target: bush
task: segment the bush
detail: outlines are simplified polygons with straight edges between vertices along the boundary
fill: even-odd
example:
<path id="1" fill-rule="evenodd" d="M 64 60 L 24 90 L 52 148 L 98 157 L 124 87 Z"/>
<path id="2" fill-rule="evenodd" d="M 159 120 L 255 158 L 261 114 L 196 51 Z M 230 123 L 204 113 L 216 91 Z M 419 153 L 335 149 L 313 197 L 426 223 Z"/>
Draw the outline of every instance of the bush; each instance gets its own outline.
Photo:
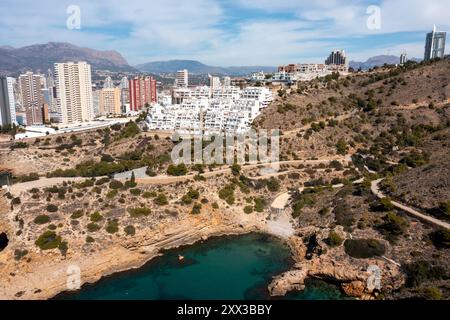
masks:
<path id="1" fill-rule="evenodd" d="M 124 187 L 123 183 L 117 180 L 112 180 L 109 185 L 110 188 L 114 190 L 120 189 Z"/>
<path id="2" fill-rule="evenodd" d="M 239 176 L 241 171 L 241 166 L 237 164 L 233 164 L 231 167 L 231 171 L 234 176 Z"/>
<path id="3" fill-rule="evenodd" d="M 49 250 L 58 248 L 61 242 L 61 237 L 57 235 L 54 231 L 45 231 L 35 242 L 35 244 L 42 250 Z"/>
<path id="4" fill-rule="evenodd" d="M 386 197 L 379 200 L 374 204 L 371 207 L 372 210 L 382 212 L 390 211 L 394 209 L 395 208 L 391 201 L 391 199 L 387 197 Z"/>
<path id="5" fill-rule="evenodd" d="M 19 197 L 16 197 L 12 199 L 11 204 L 13 205 L 17 205 L 21 204 L 21 201 Z"/>
<path id="6" fill-rule="evenodd" d="M 135 218 L 136 217 L 147 216 L 151 214 L 151 210 L 147 208 L 143 207 L 139 207 L 141 208 L 129 208 L 128 210 L 129 212 L 131 217 Z"/>
<path id="7" fill-rule="evenodd" d="M 118 221 L 116 220 L 115 220 L 108 222 L 108 223 L 106 227 L 106 231 L 111 234 L 117 233 L 119 229 Z"/>
<path id="8" fill-rule="evenodd" d="M 160 193 L 154 200 L 154 202 L 155 204 L 160 206 L 167 205 L 168 203 L 168 201 L 166 195 L 164 193 Z"/>
<path id="9" fill-rule="evenodd" d="M 177 165 L 169 165 L 169 166 L 166 173 L 172 176 L 181 176 L 186 175 L 188 171 L 186 165 L 184 164 L 181 164 Z"/>
<path id="10" fill-rule="evenodd" d="M 422 290 L 423 297 L 427 300 L 442 300 L 443 296 L 441 290 L 440 292 L 439 288 L 433 287 L 427 287 Z"/>
<path id="11" fill-rule="evenodd" d="M 263 212 L 266 206 L 266 200 L 263 198 L 254 198 L 254 208 L 256 212 Z"/>
<path id="12" fill-rule="evenodd" d="M 82 214 L 84 214 L 82 210 L 78 210 L 73 213 L 71 213 L 73 214 L 69 217 L 74 220 L 79 219 L 84 215 Z"/>
<path id="13" fill-rule="evenodd" d="M 350 257 L 365 259 L 383 255 L 385 252 L 385 248 L 382 243 L 377 240 L 373 239 L 347 239 L 344 243 L 345 251 Z"/>
<path id="14" fill-rule="evenodd" d="M 89 236 L 87 236 L 86 239 L 86 243 L 94 243 L 95 241 L 95 239 L 93 237 Z"/>
<path id="15" fill-rule="evenodd" d="M 90 220 L 93 222 L 98 222 L 102 220 L 103 218 L 103 217 L 100 213 L 96 211 L 97 212 L 92 213 L 90 216 Z"/>
<path id="16" fill-rule="evenodd" d="M 254 210 L 253 206 L 248 206 L 244 207 L 244 213 L 249 214 L 251 214 L 253 211 Z"/>
<path id="17" fill-rule="evenodd" d="M 48 215 L 41 215 L 37 216 L 34 220 L 34 223 L 40 225 L 49 223 L 51 219 L 50 218 Z"/>
<path id="18" fill-rule="evenodd" d="M 441 266 L 434 264 L 428 261 L 415 261 L 414 263 L 408 264 L 404 267 L 407 276 L 406 287 L 415 287 L 419 285 L 424 282 L 444 279 L 448 277 L 448 275 L 445 268 Z"/>
<path id="19" fill-rule="evenodd" d="M 277 178 L 271 177 L 266 183 L 268 190 L 272 192 L 278 192 L 280 189 L 280 184 Z"/>
<path id="20" fill-rule="evenodd" d="M 135 227 L 131 225 L 124 227 L 124 231 L 127 236 L 134 236 L 135 234 Z"/>
<path id="21" fill-rule="evenodd" d="M 116 189 L 112 189 L 114 190 L 110 190 L 106 195 L 107 198 L 110 199 L 111 199 L 117 196 L 118 192 L 118 190 Z"/>
<path id="22" fill-rule="evenodd" d="M 100 230 L 100 226 L 97 224 L 92 222 L 87 225 L 87 230 L 90 232 L 95 232 L 99 230 Z"/>
<path id="23" fill-rule="evenodd" d="M 141 190 L 136 188 L 137 189 L 130 189 L 130 193 L 135 196 L 139 196 L 141 194 Z"/>
<path id="24" fill-rule="evenodd" d="M 329 234 L 327 240 L 326 238 L 326 243 L 331 247 L 337 247 L 341 245 L 343 241 L 343 240 L 339 235 L 339 234 L 334 231 L 331 231 Z"/>
<path id="25" fill-rule="evenodd" d="M 66 256 L 68 249 L 68 243 L 64 241 L 62 242 L 58 245 L 58 248 L 63 256 Z"/>
<path id="26" fill-rule="evenodd" d="M 235 186 L 232 184 L 228 184 L 223 188 L 219 190 L 219 198 L 226 201 L 229 205 L 235 204 L 234 203 L 235 199 L 234 196 L 234 192 Z"/>
<path id="27" fill-rule="evenodd" d="M 433 232 L 429 235 L 430 238 L 435 247 L 439 249 L 450 249 L 450 231 L 445 229 L 441 229 Z"/>
<path id="28" fill-rule="evenodd" d="M 15 249 L 14 253 L 14 257 L 16 261 L 19 261 L 25 256 L 29 253 L 28 250 L 24 249 L 25 250 Z"/>
<path id="29" fill-rule="evenodd" d="M 47 204 L 46 210 L 49 212 L 54 212 L 58 211 L 58 207 L 56 205 L 50 204 L 48 206 Z"/>
<path id="30" fill-rule="evenodd" d="M 198 203 L 194 204 L 194 205 L 191 211 L 191 214 L 199 214 L 201 213 L 202 205 Z"/>
<path id="31" fill-rule="evenodd" d="M 99 186 L 104 184 L 110 182 L 110 179 L 106 177 L 102 177 L 104 178 L 101 178 L 95 182 L 95 185 Z"/>
<path id="32" fill-rule="evenodd" d="M 145 199 L 154 198 L 158 195 L 154 192 L 151 192 L 147 191 L 143 193 L 142 197 L 147 198 Z"/>
<path id="33" fill-rule="evenodd" d="M 336 145 L 337 153 L 341 155 L 346 155 L 348 149 L 347 144 L 345 140 L 341 138 L 342 139 L 339 139 Z"/>
<path id="34" fill-rule="evenodd" d="M 389 212 L 386 216 L 383 217 L 383 223 L 379 224 L 377 227 L 386 237 L 388 241 L 396 241 L 397 237 L 405 233 L 409 226 L 409 221 L 404 218 L 398 215 L 393 212 Z"/>

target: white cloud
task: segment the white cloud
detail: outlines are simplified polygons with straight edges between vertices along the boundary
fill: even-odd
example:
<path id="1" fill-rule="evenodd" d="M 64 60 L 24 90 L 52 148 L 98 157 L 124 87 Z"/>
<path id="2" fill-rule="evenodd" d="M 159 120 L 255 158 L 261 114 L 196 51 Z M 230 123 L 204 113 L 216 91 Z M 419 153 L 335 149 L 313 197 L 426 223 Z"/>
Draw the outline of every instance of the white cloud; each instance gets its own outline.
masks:
<path id="1" fill-rule="evenodd" d="M 230 12 L 226 12 L 219 0 L 191 0 L 187 1 L 171 0 L 133 1 L 113 0 L 95 1 L 81 0 L 76 3 L 81 7 L 82 21 L 82 31 L 67 30 L 65 26 L 67 17 L 66 10 L 68 3 L 58 0 L 39 2 L 28 0 L 0 0 L 0 44 L 19 46 L 50 41 L 63 41 L 98 49 L 118 50 L 132 63 L 141 63 L 156 59 L 182 58 L 199 59 L 207 63 L 222 65 L 267 64 L 271 65 L 294 61 L 309 61 L 314 52 L 318 58 L 314 61 L 321 61 L 325 56 L 327 50 L 333 49 L 337 42 L 351 42 L 352 37 L 361 37 L 407 31 L 423 32 L 431 29 L 434 23 L 444 30 L 450 29 L 448 14 L 450 10 L 450 0 L 356 0 L 351 2 L 342 0 L 232 0 L 231 5 L 236 11 L 242 8 L 257 13 L 250 18 L 240 17 L 231 28 L 227 25 Z M 373 2 L 381 6 L 382 28 L 375 32 L 366 28 L 366 7 Z M 370 56 L 387 46 L 367 50 L 363 49 L 353 53 L 355 57 Z M 284 20 L 266 17 L 278 13 L 292 13 L 293 18 Z M 410 51 L 419 53 L 419 47 L 417 43 Z M 409 45 L 410 40 L 403 44 L 400 38 L 398 47 Z"/>

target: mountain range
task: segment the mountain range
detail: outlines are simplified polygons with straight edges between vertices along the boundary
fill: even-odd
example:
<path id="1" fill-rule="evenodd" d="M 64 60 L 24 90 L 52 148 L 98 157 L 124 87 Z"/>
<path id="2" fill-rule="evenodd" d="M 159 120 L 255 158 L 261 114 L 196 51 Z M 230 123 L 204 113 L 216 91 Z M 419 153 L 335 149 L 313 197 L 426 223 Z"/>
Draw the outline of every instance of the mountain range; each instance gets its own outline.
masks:
<path id="1" fill-rule="evenodd" d="M 166 61 L 158 61 L 141 64 L 134 67 L 143 72 L 154 73 L 174 73 L 179 70 L 186 69 L 193 74 L 213 74 L 235 76 L 242 76 L 247 75 L 253 72 L 261 71 L 268 72 L 272 72 L 276 71 L 276 67 L 268 66 L 246 66 L 226 67 L 210 66 L 194 60 L 170 60 Z"/>
<path id="2" fill-rule="evenodd" d="M 400 57 L 399 57 L 392 55 L 378 55 L 380 56 L 375 56 L 370 58 L 364 62 L 350 61 L 349 66 L 349 67 L 354 69 L 355 70 L 361 69 L 362 70 L 367 70 L 376 66 L 382 66 L 385 64 L 398 64 L 400 61 Z M 422 60 L 415 58 L 413 58 L 409 60 L 412 60 L 418 62 Z"/>
<path id="3" fill-rule="evenodd" d="M 91 64 L 93 70 L 103 70 L 131 72 L 136 72 L 137 70 L 130 66 L 124 57 L 116 51 L 100 51 L 88 48 L 84 48 L 73 45 L 69 43 L 51 42 L 45 44 L 39 44 L 27 46 L 20 48 L 15 48 L 8 46 L 0 46 L 0 74 L 16 74 L 31 70 L 36 71 L 45 72 L 49 69 L 53 69 L 53 64 L 57 62 L 78 61 L 85 61 Z"/>

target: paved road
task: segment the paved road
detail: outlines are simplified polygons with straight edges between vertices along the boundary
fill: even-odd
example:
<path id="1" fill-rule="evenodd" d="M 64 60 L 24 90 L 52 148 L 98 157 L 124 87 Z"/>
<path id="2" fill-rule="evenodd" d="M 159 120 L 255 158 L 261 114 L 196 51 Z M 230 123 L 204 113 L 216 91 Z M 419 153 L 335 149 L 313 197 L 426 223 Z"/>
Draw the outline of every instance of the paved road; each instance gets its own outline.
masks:
<path id="1" fill-rule="evenodd" d="M 413 209 L 395 201 L 391 201 L 392 204 L 396 207 L 420 219 L 428 222 L 436 226 L 446 228 L 444 229 L 450 230 L 450 224 L 441 220 L 435 218 L 425 214 L 419 212 Z M 379 179 L 371 182 L 371 189 L 374 194 L 379 198 L 381 199 L 387 197 L 380 191 L 379 187 L 379 183 L 384 179 Z"/>

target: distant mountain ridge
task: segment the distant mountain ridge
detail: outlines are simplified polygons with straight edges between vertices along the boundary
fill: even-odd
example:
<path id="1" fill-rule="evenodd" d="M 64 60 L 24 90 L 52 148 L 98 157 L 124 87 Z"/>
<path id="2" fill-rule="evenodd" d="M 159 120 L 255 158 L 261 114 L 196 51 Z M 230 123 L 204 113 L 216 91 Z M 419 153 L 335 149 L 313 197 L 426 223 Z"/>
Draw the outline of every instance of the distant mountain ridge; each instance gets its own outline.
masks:
<path id="1" fill-rule="evenodd" d="M 53 68 L 54 63 L 72 61 L 85 61 L 89 63 L 94 70 L 127 71 L 131 72 L 138 71 L 129 65 L 127 61 L 121 54 L 116 51 L 102 51 L 86 48 L 76 46 L 69 43 L 54 42 L 50 42 L 46 44 L 38 44 L 27 46 L 20 48 L 15 48 L 8 46 L 0 46 L 0 73 L 5 74 L 15 74 L 31 70 L 45 72 L 49 69 Z"/>
<path id="2" fill-rule="evenodd" d="M 179 70 L 186 69 L 193 74 L 213 74 L 233 76 L 242 76 L 247 75 L 253 72 L 263 71 L 266 72 L 272 72 L 276 71 L 276 67 L 268 66 L 246 66 L 226 67 L 210 66 L 194 60 L 170 60 L 166 61 L 157 61 L 141 64 L 134 67 L 142 72 L 157 73 L 174 73 Z"/>
<path id="3" fill-rule="evenodd" d="M 401 58 L 393 55 L 378 55 L 380 56 L 375 56 L 370 58 L 364 62 L 350 61 L 349 66 L 355 70 L 357 70 L 361 68 L 361 70 L 367 70 L 376 66 L 380 67 L 384 65 L 385 64 L 399 64 Z M 415 58 L 414 58 L 409 59 L 418 62 L 422 60 Z"/>

